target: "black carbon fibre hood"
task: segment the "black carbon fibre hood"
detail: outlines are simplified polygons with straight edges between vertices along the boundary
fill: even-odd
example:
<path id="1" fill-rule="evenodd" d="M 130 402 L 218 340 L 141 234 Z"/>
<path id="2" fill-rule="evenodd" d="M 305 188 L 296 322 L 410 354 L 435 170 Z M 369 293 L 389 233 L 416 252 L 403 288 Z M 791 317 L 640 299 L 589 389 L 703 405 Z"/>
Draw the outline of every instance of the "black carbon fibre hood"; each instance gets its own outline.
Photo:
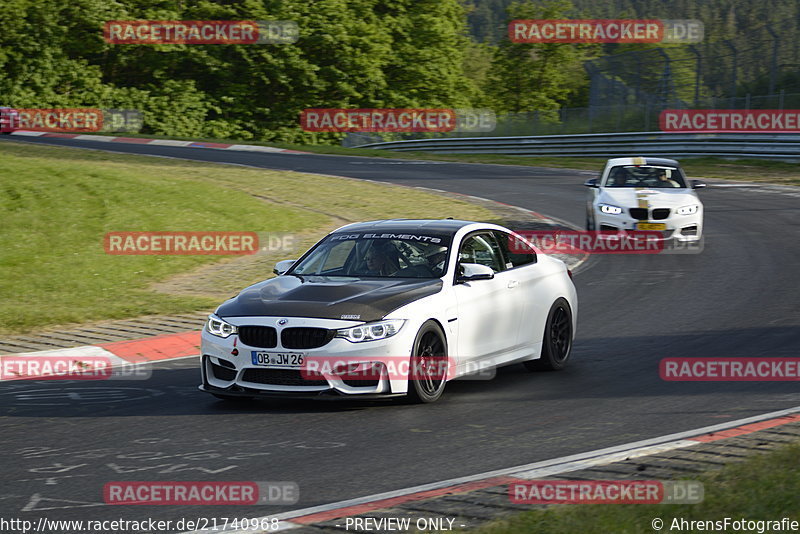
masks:
<path id="1" fill-rule="evenodd" d="M 221 317 L 259 316 L 308 317 L 314 318 L 347 319 L 366 321 L 379 320 L 395 309 L 421 298 L 438 293 L 443 285 L 441 279 L 405 279 L 379 278 L 367 279 L 284 275 L 256 284 L 245 289 L 237 296 L 225 302 L 217 309 L 216 314 Z"/>

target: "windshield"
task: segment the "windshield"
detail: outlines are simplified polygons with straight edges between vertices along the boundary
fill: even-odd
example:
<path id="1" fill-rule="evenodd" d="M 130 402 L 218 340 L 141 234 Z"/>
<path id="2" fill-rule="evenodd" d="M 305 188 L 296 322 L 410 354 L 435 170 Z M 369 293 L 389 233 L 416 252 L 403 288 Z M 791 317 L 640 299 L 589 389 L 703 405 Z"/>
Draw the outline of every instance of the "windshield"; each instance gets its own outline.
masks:
<path id="1" fill-rule="evenodd" d="M 287 273 L 297 275 L 408 278 L 439 278 L 446 273 L 446 263 L 450 241 L 449 236 L 394 233 L 360 233 L 358 234 L 334 234 L 329 236 L 319 244 Z"/>
<path id="2" fill-rule="evenodd" d="M 618 166 L 611 169 L 602 187 L 636 187 L 659 188 L 687 188 L 681 168 L 663 166 L 629 165 L 625 166 Z"/>

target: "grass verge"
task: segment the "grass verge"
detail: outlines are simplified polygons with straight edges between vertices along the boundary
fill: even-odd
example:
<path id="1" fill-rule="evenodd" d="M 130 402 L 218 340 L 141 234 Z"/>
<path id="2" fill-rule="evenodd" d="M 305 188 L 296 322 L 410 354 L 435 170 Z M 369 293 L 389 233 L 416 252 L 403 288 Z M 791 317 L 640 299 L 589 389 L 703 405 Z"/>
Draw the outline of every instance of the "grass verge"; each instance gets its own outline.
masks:
<path id="1" fill-rule="evenodd" d="M 586 533 L 658 533 L 651 524 L 655 517 L 663 521 L 661 532 L 695 532 L 709 528 L 677 528 L 673 521 L 713 521 L 727 518 L 757 520 L 779 520 L 784 517 L 796 520 L 800 519 L 800 506 L 797 499 L 800 489 L 800 444 L 794 444 L 771 452 L 754 456 L 741 463 L 728 465 L 721 470 L 707 473 L 697 479 L 704 483 L 705 493 L 703 502 L 698 504 L 674 505 L 561 505 L 523 513 L 506 520 L 492 522 L 472 531 L 476 534 L 525 534 L 534 532 L 539 534 Z"/>
<path id="2" fill-rule="evenodd" d="M 401 152 L 385 150 L 352 148 L 327 145 L 294 145 L 282 143 L 237 140 L 233 139 L 204 139 L 138 134 L 124 134 L 131 137 L 162 138 L 235 144 L 247 144 L 267 146 L 322 154 L 373 157 L 414 160 L 448 161 L 452 162 L 515 165 L 600 171 L 607 160 L 603 158 L 550 157 L 531 157 L 495 154 L 441 154 L 425 152 Z M 678 158 L 690 178 L 701 178 L 759 182 L 787 185 L 800 185 L 800 164 L 756 159 L 741 159 L 735 160 L 719 158 Z"/>
<path id="3" fill-rule="evenodd" d="M 240 259 L 215 256 L 121 256 L 104 254 L 103 236 L 110 231 L 228 231 L 287 232 L 299 235 L 298 245 L 304 246 L 345 222 L 397 217 L 438 218 L 449 215 L 478 220 L 495 220 L 493 212 L 470 203 L 414 189 L 323 176 L 20 143 L 6 142 L 0 144 L 0 274 L 0 334 L 20 333 L 47 326 L 157 314 L 183 313 L 213 307 L 220 299 L 155 291 L 153 284 L 218 262 L 230 292 L 270 276 L 273 262 L 283 257 L 272 257 L 244 271 L 234 269 Z"/>

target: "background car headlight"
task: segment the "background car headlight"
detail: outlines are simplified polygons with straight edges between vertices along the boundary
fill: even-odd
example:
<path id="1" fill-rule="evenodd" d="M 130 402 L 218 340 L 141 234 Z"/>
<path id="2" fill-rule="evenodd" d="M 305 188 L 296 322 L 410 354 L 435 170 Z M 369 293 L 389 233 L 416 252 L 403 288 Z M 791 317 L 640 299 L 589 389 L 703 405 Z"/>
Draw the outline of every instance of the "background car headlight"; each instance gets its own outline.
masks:
<path id="1" fill-rule="evenodd" d="M 237 327 L 228 323 L 213 315 L 210 315 L 207 322 L 206 328 L 209 333 L 224 338 L 237 333 Z"/>
<path id="2" fill-rule="evenodd" d="M 401 328 L 406 320 L 403 319 L 393 319 L 369 323 L 349 328 L 337 330 L 336 337 L 343 338 L 355 343 L 360 342 L 384 339 L 395 335 Z"/>
<path id="3" fill-rule="evenodd" d="M 605 204 L 601 204 L 599 205 L 601 212 L 608 214 L 621 214 L 622 212 L 622 208 L 616 206 Z"/>
<path id="4" fill-rule="evenodd" d="M 689 206 L 685 206 L 678 208 L 677 213 L 680 215 L 686 215 L 693 214 L 697 212 L 699 207 L 698 205 L 687 205 Z"/>

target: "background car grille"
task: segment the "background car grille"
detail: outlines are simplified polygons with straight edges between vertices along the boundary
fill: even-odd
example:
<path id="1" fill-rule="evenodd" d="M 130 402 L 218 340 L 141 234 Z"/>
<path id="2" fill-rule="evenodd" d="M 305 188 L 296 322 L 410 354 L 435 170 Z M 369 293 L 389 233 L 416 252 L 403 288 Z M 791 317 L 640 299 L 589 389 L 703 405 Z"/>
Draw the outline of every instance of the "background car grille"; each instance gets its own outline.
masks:
<path id="1" fill-rule="evenodd" d="M 276 329 L 272 327 L 262 326 L 240 326 L 238 329 L 239 338 L 242 343 L 249 346 L 263 348 L 273 348 L 277 346 L 277 336 Z"/>
<path id="2" fill-rule="evenodd" d="M 243 374 L 242 381 L 271 385 L 302 386 L 327 386 L 328 382 L 323 379 L 319 380 L 315 380 L 303 375 L 300 370 L 286 369 L 246 369 Z"/>
<path id="3" fill-rule="evenodd" d="M 648 214 L 649 209 L 643 208 L 630 208 L 629 211 L 632 218 L 639 220 L 647 220 L 650 218 Z M 663 220 L 668 218 L 670 214 L 670 208 L 656 208 L 652 210 L 652 220 Z"/>
<path id="4" fill-rule="evenodd" d="M 302 327 L 284 328 L 281 333 L 281 344 L 284 348 L 293 349 L 311 349 L 321 347 L 331 341 L 335 335 L 336 331 L 322 328 Z"/>
<path id="5" fill-rule="evenodd" d="M 666 208 L 657 208 L 652 210 L 653 218 L 655 220 L 660 220 L 667 219 L 670 213 L 670 209 Z"/>

